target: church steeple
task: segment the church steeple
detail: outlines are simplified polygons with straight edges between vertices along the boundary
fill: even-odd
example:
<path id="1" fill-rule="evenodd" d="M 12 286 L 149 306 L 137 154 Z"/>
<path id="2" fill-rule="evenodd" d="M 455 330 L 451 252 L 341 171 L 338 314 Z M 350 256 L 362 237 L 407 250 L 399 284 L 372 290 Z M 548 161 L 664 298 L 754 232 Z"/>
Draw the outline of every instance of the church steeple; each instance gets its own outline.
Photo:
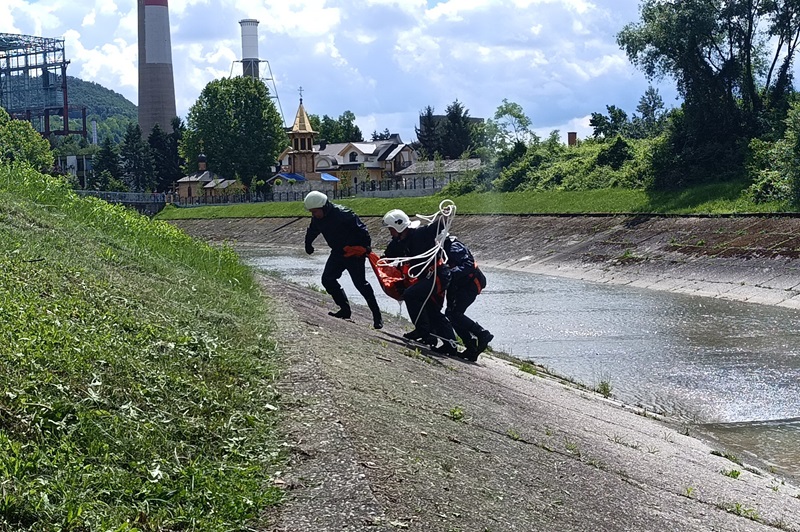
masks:
<path id="1" fill-rule="evenodd" d="M 302 86 L 299 90 L 301 96 L 299 106 L 296 115 L 295 120 L 289 135 L 292 148 L 292 171 L 303 175 L 315 173 L 315 154 L 313 150 L 313 137 L 317 132 L 313 130 L 306 112 L 303 105 L 302 92 Z"/>

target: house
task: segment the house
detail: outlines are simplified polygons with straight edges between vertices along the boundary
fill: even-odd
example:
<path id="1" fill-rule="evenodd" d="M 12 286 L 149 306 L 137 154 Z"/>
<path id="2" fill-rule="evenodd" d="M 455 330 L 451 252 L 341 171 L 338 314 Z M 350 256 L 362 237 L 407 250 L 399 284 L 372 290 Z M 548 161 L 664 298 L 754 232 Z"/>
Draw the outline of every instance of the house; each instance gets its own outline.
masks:
<path id="1" fill-rule="evenodd" d="M 467 159 L 450 159 L 435 161 L 417 161 L 406 168 L 397 173 L 397 177 L 405 180 L 406 182 L 421 179 L 434 178 L 449 182 L 461 176 L 470 171 L 480 171 L 482 167 L 482 161 L 478 158 L 471 158 Z"/>
<path id="2" fill-rule="evenodd" d="M 198 198 L 205 197 L 227 195 L 234 192 L 237 193 L 245 192 L 246 188 L 243 184 L 234 180 L 227 180 L 222 178 L 215 173 L 207 169 L 207 163 L 205 155 L 200 154 L 198 158 L 198 171 L 192 174 L 183 177 L 176 182 L 176 191 L 180 202 L 193 201 Z"/>
<path id="3" fill-rule="evenodd" d="M 369 181 L 380 181 L 394 177 L 397 172 L 411 165 L 416 159 L 416 152 L 395 134 L 386 140 L 367 142 L 355 142 L 328 144 L 324 142 L 314 145 L 314 136 L 318 133 L 312 129 L 301 98 L 294 124 L 288 134 L 290 138 L 290 145 L 278 157 L 281 168 L 281 173 L 299 175 L 308 181 L 341 181 L 349 185 L 356 185 L 360 182 Z"/>

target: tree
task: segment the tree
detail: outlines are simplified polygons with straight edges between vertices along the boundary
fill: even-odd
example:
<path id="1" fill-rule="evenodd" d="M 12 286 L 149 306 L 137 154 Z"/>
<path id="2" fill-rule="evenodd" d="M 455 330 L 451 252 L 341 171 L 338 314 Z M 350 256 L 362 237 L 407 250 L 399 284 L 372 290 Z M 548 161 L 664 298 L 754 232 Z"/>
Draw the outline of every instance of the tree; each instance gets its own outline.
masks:
<path id="1" fill-rule="evenodd" d="M 501 105 L 497 109 L 494 115 L 494 120 L 493 124 L 497 126 L 497 143 L 501 149 L 507 149 L 518 142 L 526 144 L 530 143 L 536 136 L 531 130 L 532 120 L 526 116 L 521 105 L 511 102 L 504 98 Z"/>
<path id="2" fill-rule="evenodd" d="M 428 160 L 432 160 L 435 154 L 441 154 L 442 150 L 442 128 L 433 107 L 427 106 L 420 115 L 419 123 L 419 127 L 415 127 L 415 131 L 419 145 L 419 151 L 422 158 Z"/>
<path id="3" fill-rule="evenodd" d="M 389 140 L 392 135 L 387 127 L 383 132 L 379 133 L 375 129 L 371 136 L 371 141 L 376 142 L 374 141 Z"/>
<path id="4" fill-rule="evenodd" d="M 130 124 L 127 129 L 124 140 L 120 148 L 120 154 L 122 174 L 123 179 L 129 189 L 135 192 L 142 192 L 153 189 L 155 182 L 153 156 L 149 145 L 142 139 L 141 130 L 138 124 Z"/>
<path id="5" fill-rule="evenodd" d="M 0 107 L 0 161 L 16 163 L 25 163 L 40 171 L 48 171 L 52 168 L 54 160 L 49 144 L 33 127 L 29 122 L 20 120 L 11 119 L 9 115 L 4 109 Z"/>
<path id="6" fill-rule="evenodd" d="M 666 118 L 666 114 L 664 110 L 664 103 L 657 89 L 650 86 L 640 99 L 636 109 L 639 115 L 634 115 L 631 126 L 632 132 L 632 136 L 636 138 L 652 138 L 663 132 Z"/>
<path id="7" fill-rule="evenodd" d="M 363 135 L 360 129 L 355 124 L 356 117 L 349 109 L 336 119 L 324 114 L 321 119 L 316 115 L 309 115 L 309 120 L 313 129 L 318 132 L 318 138 L 323 139 L 330 144 L 352 142 L 363 142 Z"/>
<path id="8" fill-rule="evenodd" d="M 627 113 L 623 110 L 613 105 L 606 106 L 608 117 L 599 113 L 591 113 L 590 126 L 594 128 L 593 135 L 596 138 L 612 138 L 618 135 L 629 135 L 630 123 L 628 120 Z"/>
<path id="9" fill-rule="evenodd" d="M 441 155 L 445 158 L 454 159 L 460 158 L 463 153 L 469 151 L 473 145 L 473 133 L 470 122 L 469 112 L 457 99 L 446 108 L 442 144 L 442 151 Z"/>
<path id="10" fill-rule="evenodd" d="M 267 180 L 271 175 L 270 167 L 274 165 L 280 152 L 289 144 L 283 126 L 283 122 L 264 82 L 250 77 L 235 77 L 215 80 L 206 85 L 198 99 L 189 111 L 187 127 L 180 142 L 180 153 L 188 165 L 195 161 L 201 152 L 206 155 L 208 168 L 226 179 L 240 179 L 243 184 L 249 187 L 253 181 Z"/>
<path id="11" fill-rule="evenodd" d="M 666 169 L 681 165 L 679 174 L 686 176 L 728 173 L 735 174 L 743 165 L 743 140 L 764 134 L 775 135 L 776 128 L 782 130 L 791 78 L 791 63 L 800 35 L 800 4 L 795 0 L 756 1 L 712 0 L 645 0 L 640 7 L 641 22 L 626 25 L 617 36 L 617 41 L 632 62 L 651 79 L 673 77 L 684 100 L 681 116 L 675 115 L 669 133 L 678 136 L 669 140 L 669 144 L 678 149 L 671 161 L 667 160 Z"/>
<path id="12" fill-rule="evenodd" d="M 179 117 L 175 117 L 172 122 L 173 133 L 168 134 L 162 130 L 158 124 L 155 125 L 152 132 L 148 138 L 148 142 L 153 156 L 155 179 L 155 190 L 164 192 L 170 189 L 176 181 L 182 177 L 183 173 L 181 169 L 182 163 L 178 150 L 178 146 L 183 134 L 185 127 Z"/>
<path id="13" fill-rule="evenodd" d="M 101 190 L 108 190 L 106 187 L 110 179 L 119 180 L 122 172 L 118 153 L 110 137 L 105 137 L 97 154 L 93 157 L 92 166 L 94 176 L 92 180 L 86 184 L 86 188 Z M 101 178 L 102 174 L 106 174 L 106 178 Z"/>

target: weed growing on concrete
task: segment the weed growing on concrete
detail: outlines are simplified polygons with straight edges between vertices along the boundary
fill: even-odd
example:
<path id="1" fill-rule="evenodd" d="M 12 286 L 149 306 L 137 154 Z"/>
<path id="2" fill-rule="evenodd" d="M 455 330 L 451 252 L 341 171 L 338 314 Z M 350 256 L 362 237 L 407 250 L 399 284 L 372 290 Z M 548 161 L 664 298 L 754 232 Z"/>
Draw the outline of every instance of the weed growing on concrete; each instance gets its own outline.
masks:
<path id="1" fill-rule="evenodd" d="M 520 371 L 534 375 L 537 375 L 538 373 L 537 369 L 531 364 L 527 363 L 523 363 L 519 366 Z"/>
<path id="2" fill-rule="evenodd" d="M 608 398 L 611 396 L 613 388 L 609 380 L 604 378 L 598 384 L 595 389 L 595 391 L 601 394 L 604 398 Z"/>
<path id="3" fill-rule="evenodd" d="M 741 460 L 735 455 L 722 451 L 712 450 L 710 454 L 723 457 L 741 466 L 742 464 Z"/>
<path id="4" fill-rule="evenodd" d="M 463 409 L 459 406 L 455 406 L 450 410 L 449 415 L 451 419 L 455 421 L 459 421 L 463 420 L 464 416 L 464 414 Z"/>
<path id="5" fill-rule="evenodd" d="M 325 289 L 314 283 L 309 283 L 306 287 L 315 292 L 320 293 L 326 293 Z"/>
<path id="6" fill-rule="evenodd" d="M 581 454 L 578 443 L 570 440 L 565 437 L 565 447 L 568 452 L 580 458 Z"/>
<path id="7" fill-rule="evenodd" d="M 688 498 L 693 498 L 693 495 L 695 491 L 695 488 L 690 486 L 688 487 L 686 487 L 685 490 L 684 496 Z"/>
<path id="8" fill-rule="evenodd" d="M 520 441 L 521 437 L 520 433 L 512 428 L 509 428 L 506 433 L 508 437 L 515 441 Z"/>
<path id="9" fill-rule="evenodd" d="M 730 513 L 750 519 L 754 521 L 760 521 L 759 515 L 756 510 L 752 508 L 746 508 L 740 503 L 737 502 L 730 506 L 722 506 L 720 507 Z"/>
<path id="10" fill-rule="evenodd" d="M 737 480 L 741 473 L 739 470 L 731 469 L 733 470 L 722 469 L 720 472 L 724 475 Z"/>

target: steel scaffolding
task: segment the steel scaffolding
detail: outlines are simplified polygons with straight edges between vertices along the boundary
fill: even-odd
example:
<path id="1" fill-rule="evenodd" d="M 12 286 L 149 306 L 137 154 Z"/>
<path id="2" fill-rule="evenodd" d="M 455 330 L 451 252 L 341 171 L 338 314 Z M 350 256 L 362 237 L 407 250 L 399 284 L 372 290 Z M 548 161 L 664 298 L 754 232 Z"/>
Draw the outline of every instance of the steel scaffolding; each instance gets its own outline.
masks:
<path id="1" fill-rule="evenodd" d="M 0 33 L 0 104 L 13 118 L 29 121 L 43 136 L 76 134 L 87 135 L 85 106 L 69 106 L 66 69 L 69 62 L 65 59 L 64 48 L 64 39 L 48 38 L 16 34 Z M 80 119 L 80 126 L 70 123 L 70 119 Z M 51 117 L 59 118 L 51 123 Z"/>

